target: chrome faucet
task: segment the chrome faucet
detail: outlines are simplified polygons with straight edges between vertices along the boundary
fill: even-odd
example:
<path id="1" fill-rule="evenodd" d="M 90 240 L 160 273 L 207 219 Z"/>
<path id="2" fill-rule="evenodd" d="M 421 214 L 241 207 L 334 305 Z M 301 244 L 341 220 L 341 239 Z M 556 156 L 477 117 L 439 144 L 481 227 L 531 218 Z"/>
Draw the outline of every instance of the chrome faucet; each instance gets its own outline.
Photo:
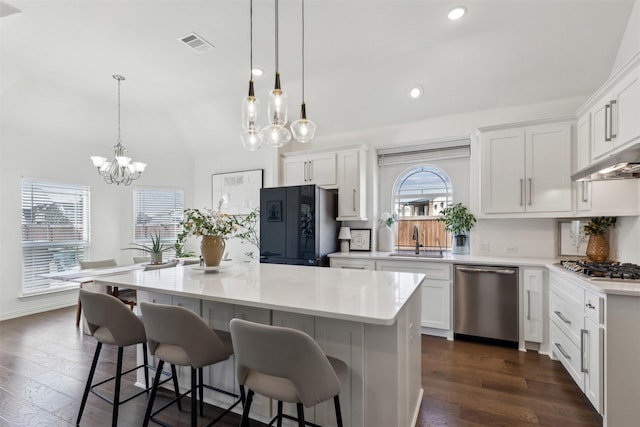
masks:
<path id="1" fill-rule="evenodd" d="M 415 242 L 415 254 L 419 254 L 420 253 L 420 249 L 418 249 L 422 246 L 419 241 L 419 231 L 417 225 L 414 225 L 413 230 L 413 235 L 412 240 L 416 241 Z"/>
<path id="2" fill-rule="evenodd" d="M 439 249 L 439 253 L 441 257 L 443 256 L 443 252 L 442 247 L 440 241 L 438 237 L 436 237 L 435 240 L 438 245 Z"/>

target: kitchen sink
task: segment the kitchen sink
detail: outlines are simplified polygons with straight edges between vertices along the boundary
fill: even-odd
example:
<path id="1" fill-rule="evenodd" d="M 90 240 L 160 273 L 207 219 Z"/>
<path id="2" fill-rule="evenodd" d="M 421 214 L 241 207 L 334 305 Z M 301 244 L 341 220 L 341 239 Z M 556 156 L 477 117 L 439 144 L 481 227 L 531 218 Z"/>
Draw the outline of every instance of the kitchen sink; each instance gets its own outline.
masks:
<path id="1" fill-rule="evenodd" d="M 392 252 L 389 256 L 405 257 L 428 258 L 443 258 L 443 254 L 439 251 L 421 251 L 417 254 L 413 251 L 406 250 L 408 251 L 400 251 Z"/>

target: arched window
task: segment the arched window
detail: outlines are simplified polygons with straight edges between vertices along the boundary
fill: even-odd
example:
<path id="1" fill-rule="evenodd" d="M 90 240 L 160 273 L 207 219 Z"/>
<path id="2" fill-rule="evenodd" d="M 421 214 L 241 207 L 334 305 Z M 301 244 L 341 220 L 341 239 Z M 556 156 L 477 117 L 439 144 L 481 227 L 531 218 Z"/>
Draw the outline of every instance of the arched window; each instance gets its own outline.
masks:
<path id="1" fill-rule="evenodd" d="M 413 236 L 414 225 L 418 228 L 420 244 L 426 249 L 450 248 L 450 238 L 444 230 L 444 223 L 437 221 L 442 209 L 452 204 L 452 187 L 450 177 L 442 170 L 434 166 L 422 165 L 412 167 L 404 171 L 397 179 L 394 186 L 393 195 L 394 210 L 398 218 L 396 225 L 396 246 L 400 249 L 410 249 L 415 247 Z"/>

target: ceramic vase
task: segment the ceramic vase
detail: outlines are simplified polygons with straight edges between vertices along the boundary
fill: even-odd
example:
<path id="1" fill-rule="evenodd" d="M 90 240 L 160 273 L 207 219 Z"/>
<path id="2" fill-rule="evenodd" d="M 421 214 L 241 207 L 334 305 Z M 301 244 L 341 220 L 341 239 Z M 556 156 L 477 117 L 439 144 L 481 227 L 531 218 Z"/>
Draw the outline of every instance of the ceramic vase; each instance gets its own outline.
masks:
<path id="1" fill-rule="evenodd" d="M 205 266 L 210 267 L 215 266 L 219 266 L 224 253 L 225 247 L 225 241 L 223 237 L 215 235 L 213 236 L 203 236 L 201 243 L 201 254 L 204 260 Z"/>
<path id="2" fill-rule="evenodd" d="M 609 245 L 605 235 L 601 234 L 590 234 L 586 250 L 586 254 L 589 260 L 594 261 L 606 261 L 609 256 Z"/>
<path id="3" fill-rule="evenodd" d="M 161 252 L 153 252 L 151 253 L 150 254 L 150 264 L 162 264 L 163 258 L 163 253 Z"/>
<path id="4" fill-rule="evenodd" d="M 385 252 L 392 252 L 394 249 L 394 233 L 393 229 L 387 225 L 384 225 L 378 228 L 378 251 Z"/>

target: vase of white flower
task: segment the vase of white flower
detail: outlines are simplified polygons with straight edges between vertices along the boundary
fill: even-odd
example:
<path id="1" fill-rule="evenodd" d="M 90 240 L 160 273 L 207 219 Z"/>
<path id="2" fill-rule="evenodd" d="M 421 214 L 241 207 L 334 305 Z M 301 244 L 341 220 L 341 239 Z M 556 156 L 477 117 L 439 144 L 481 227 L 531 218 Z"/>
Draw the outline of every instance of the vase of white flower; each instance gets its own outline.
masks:
<path id="1" fill-rule="evenodd" d="M 381 216 L 379 220 L 378 235 L 378 251 L 385 252 L 392 252 L 394 248 L 394 233 L 393 224 L 395 223 L 397 216 L 388 212 L 384 212 Z"/>

